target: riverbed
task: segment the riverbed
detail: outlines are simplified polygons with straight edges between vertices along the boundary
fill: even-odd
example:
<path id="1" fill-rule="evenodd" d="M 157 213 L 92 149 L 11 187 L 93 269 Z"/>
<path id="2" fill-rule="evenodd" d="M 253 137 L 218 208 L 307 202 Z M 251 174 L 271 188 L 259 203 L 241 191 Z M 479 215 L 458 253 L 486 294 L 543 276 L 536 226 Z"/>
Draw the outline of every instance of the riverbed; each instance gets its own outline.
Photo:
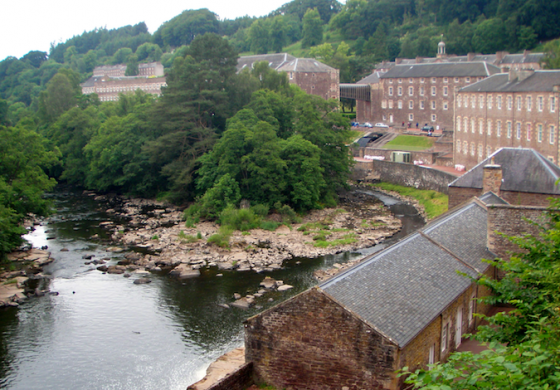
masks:
<path id="1" fill-rule="evenodd" d="M 88 255 L 95 259 L 109 258 L 108 265 L 115 264 L 124 254 L 107 253 L 107 232 L 98 225 L 114 217 L 105 213 L 106 207 L 79 192 L 63 189 L 52 195 L 57 211 L 56 215 L 29 235 L 29 239 L 36 247 L 47 245 L 55 260 L 43 272 L 51 277 L 47 288 L 59 294 L 30 299 L 18 308 L 4 309 L 0 316 L 0 387 L 10 389 L 184 389 L 203 377 L 207 366 L 220 355 L 243 344 L 242 321 L 247 318 L 317 284 L 312 275 L 317 269 L 326 269 L 380 249 L 381 245 L 359 251 L 310 259 L 296 258 L 285 262 L 282 269 L 262 274 L 252 272 L 220 271 L 214 267 L 201 269 L 201 277 L 185 280 L 171 278 L 165 272 L 149 274 L 153 283 L 136 285 L 132 281 L 142 276 L 134 274 L 130 277 L 102 273 L 82 257 Z M 219 304 L 232 303 L 235 292 L 243 295 L 256 292 L 265 275 L 295 287 L 285 292 L 269 292 L 256 299 L 255 306 L 246 310 L 224 307 Z M 404 231 L 397 235 L 402 236 L 424 224 L 415 209 L 387 197 L 384 201 L 394 214 L 402 215 Z"/>

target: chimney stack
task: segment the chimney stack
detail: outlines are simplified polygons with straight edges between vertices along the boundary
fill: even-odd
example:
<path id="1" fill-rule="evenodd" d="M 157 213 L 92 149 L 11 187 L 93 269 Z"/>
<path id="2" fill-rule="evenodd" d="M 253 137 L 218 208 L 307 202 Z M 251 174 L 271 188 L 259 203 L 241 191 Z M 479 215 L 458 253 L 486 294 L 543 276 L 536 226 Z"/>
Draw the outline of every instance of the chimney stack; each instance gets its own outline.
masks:
<path id="1" fill-rule="evenodd" d="M 501 165 L 494 163 L 494 157 L 492 157 L 491 162 L 483 167 L 483 184 L 482 195 L 490 191 L 494 193 L 499 196 L 502 182 L 502 170 Z"/>

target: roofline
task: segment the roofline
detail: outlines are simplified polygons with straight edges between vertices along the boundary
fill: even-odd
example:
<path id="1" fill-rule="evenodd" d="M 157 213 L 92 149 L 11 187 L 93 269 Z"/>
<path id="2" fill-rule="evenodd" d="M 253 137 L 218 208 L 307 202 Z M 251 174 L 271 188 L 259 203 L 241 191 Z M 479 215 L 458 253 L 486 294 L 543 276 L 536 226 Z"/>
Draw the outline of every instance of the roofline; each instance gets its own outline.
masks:
<path id="1" fill-rule="evenodd" d="M 550 161 L 544 159 L 543 156 L 538 153 L 533 149 L 531 149 L 532 151 L 539 160 L 540 162 L 541 160 L 541 164 L 545 166 L 545 167 L 554 178 L 555 176 L 555 182 L 558 181 L 558 180 L 560 177 L 553 172 L 550 168 L 548 164 Z"/>

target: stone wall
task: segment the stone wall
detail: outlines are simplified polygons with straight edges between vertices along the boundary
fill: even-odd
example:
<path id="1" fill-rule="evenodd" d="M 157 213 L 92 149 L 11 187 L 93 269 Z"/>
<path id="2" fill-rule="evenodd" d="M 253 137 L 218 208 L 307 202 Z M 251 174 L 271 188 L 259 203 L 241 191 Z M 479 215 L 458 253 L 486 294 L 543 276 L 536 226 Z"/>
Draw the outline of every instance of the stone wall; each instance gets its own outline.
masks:
<path id="1" fill-rule="evenodd" d="M 448 184 L 455 180 L 457 177 L 449 173 L 426 167 L 403 163 L 397 163 L 385 161 L 380 161 L 372 160 L 373 174 L 378 174 L 381 181 L 405 186 L 414 187 L 420 189 L 433 190 L 447 194 L 448 192 Z"/>
<path id="2" fill-rule="evenodd" d="M 528 206 L 500 205 L 488 206 L 488 249 L 498 256 L 498 258 L 509 259 L 508 252 L 520 252 L 519 247 L 513 243 L 506 237 L 499 235 L 497 232 L 503 233 L 507 236 L 521 236 L 527 234 L 538 235 L 540 229 L 524 220 L 526 218 L 532 221 L 540 222 L 544 221 L 543 217 L 544 207 Z"/>
<path id="3" fill-rule="evenodd" d="M 368 389 L 396 389 L 396 371 L 397 346 L 382 336 L 350 312 L 332 300 L 318 288 L 313 288 L 290 299 L 246 321 L 245 334 L 246 361 L 253 361 L 256 381 L 263 381 L 280 389 L 339 390 L 344 387 L 349 390 Z"/>
<path id="4" fill-rule="evenodd" d="M 396 150 L 377 148 L 366 147 L 358 149 L 359 157 L 368 156 L 375 156 L 384 157 L 386 161 L 390 161 L 392 152 L 399 151 L 402 150 Z M 437 156 L 442 153 L 430 151 L 410 151 L 411 155 L 411 161 L 420 161 L 424 164 L 430 165 L 435 163 Z"/>
<path id="5" fill-rule="evenodd" d="M 229 374 L 225 377 L 207 389 L 208 390 L 245 390 L 254 383 L 253 378 L 253 362 L 248 362 L 240 367 L 235 371 Z"/>
<path id="6" fill-rule="evenodd" d="M 549 199 L 554 196 L 548 194 L 532 193 L 508 191 L 500 191 L 498 195 L 512 205 L 521 205 L 545 207 L 549 205 L 550 201 Z M 480 197 L 483 193 L 482 189 L 478 188 L 453 187 L 449 187 L 448 196 L 449 194 L 448 207 L 450 209 L 470 199 L 475 196 Z"/>

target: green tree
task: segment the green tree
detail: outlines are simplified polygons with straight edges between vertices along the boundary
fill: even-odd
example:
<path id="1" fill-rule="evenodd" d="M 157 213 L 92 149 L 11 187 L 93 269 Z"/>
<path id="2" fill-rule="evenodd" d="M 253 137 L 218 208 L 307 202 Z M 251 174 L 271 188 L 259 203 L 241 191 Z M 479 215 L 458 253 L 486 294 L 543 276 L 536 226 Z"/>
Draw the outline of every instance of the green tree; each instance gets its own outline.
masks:
<path id="1" fill-rule="evenodd" d="M 58 117 L 71 108 L 76 106 L 78 93 L 77 92 L 74 84 L 64 72 L 59 72 L 48 82 L 46 91 L 42 92 L 40 98 L 40 105 L 39 114 L 46 123 L 54 122 Z"/>
<path id="2" fill-rule="evenodd" d="M 145 61 L 149 62 L 160 61 L 163 53 L 161 49 L 158 45 L 146 42 L 138 47 L 135 54 L 136 54 L 138 61 Z"/>
<path id="3" fill-rule="evenodd" d="M 138 75 L 139 71 L 138 64 L 138 59 L 136 55 L 132 55 L 128 58 L 127 67 L 125 72 L 125 76 L 134 76 Z"/>
<path id="4" fill-rule="evenodd" d="M 277 53 L 281 52 L 285 44 L 287 43 L 289 26 L 287 24 L 284 19 L 284 16 L 278 15 L 273 18 L 270 29 L 270 44 L 271 50 Z"/>
<path id="5" fill-rule="evenodd" d="M 318 9 L 308 9 L 305 13 L 302 22 L 303 26 L 302 37 L 302 48 L 306 48 L 317 45 L 321 43 L 323 39 L 323 34 L 322 30 L 323 23 L 317 10 Z"/>
<path id="6" fill-rule="evenodd" d="M 542 61 L 543 67 L 546 69 L 560 69 L 560 42 L 556 40 L 547 43 L 544 47 L 545 52 L 545 56 Z"/>
<path id="7" fill-rule="evenodd" d="M 215 14 L 207 9 L 201 9 L 197 10 L 185 10 L 181 14 L 166 22 L 154 33 L 154 42 L 161 47 L 179 47 L 183 45 L 189 45 L 197 36 L 201 36 L 207 33 L 218 33 L 219 29 L 219 22 Z"/>
<path id="8" fill-rule="evenodd" d="M 125 47 L 120 49 L 116 51 L 111 60 L 112 65 L 113 64 L 124 64 L 128 62 L 130 56 L 132 56 L 133 52 L 130 48 Z"/>
<path id="9" fill-rule="evenodd" d="M 267 20 L 255 20 L 249 29 L 249 35 L 251 51 L 252 51 L 256 54 L 264 54 L 268 53 L 270 46 L 270 28 Z"/>
<path id="10" fill-rule="evenodd" d="M 485 20 L 477 25 L 474 32 L 473 41 L 473 47 L 476 52 L 485 53 L 494 53 L 497 51 L 501 50 L 506 46 L 507 40 L 506 32 L 504 23 L 499 17 Z"/>

